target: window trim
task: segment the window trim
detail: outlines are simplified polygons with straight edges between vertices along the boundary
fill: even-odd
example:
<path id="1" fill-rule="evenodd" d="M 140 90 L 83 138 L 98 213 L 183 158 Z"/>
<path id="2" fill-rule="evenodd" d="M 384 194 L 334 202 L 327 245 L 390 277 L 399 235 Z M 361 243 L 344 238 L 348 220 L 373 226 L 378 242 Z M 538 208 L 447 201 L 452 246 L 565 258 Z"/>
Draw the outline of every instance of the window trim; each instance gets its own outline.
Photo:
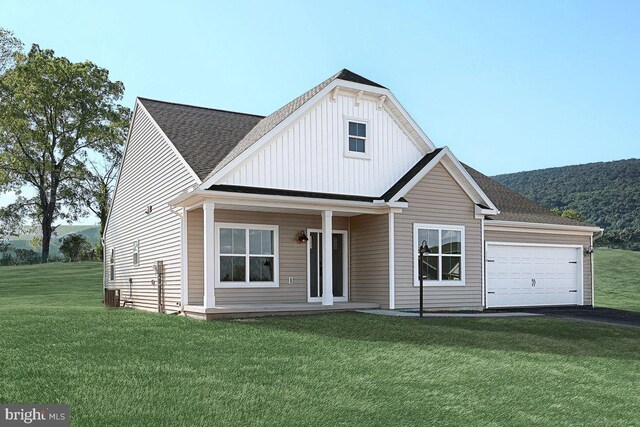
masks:
<path id="1" fill-rule="evenodd" d="M 139 239 L 137 239 L 133 241 L 132 262 L 132 263 L 134 267 L 138 267 L 140 264 L 140 254 Z"/>
<path id="2" fill-rule="evenodd" d="M 370 160 L 371 158 L 371 148 L 370 148 L 372 141 L 370 130 L 369 121 L 366 119 L 358 118 L 354 117 L 344 116 L 344 156 L 347 157 L 359 159 Z M 366 137 L 357 137 L 364 140 L 365 144 L 365 152 L 363 153 L 351 151 L 349 149 L 349 140 L 350 136 L 349 131 L 349 122 L 352 122 L 366 125 Z"/>
<path id="3" fill-rule="evenodd" d="M 221 223 L 215 222 L 214 250 L 215 254 L 215 288 L 278 288 L 280 287 L 279 276 L 279 225 L 259 224 L 235 223 Z M 220 258 L 230 254 L 222 254 L 220 250 L 220 228 L 245 229 L 246 248 L 245 257 L 246 262 L 245 273 L 245 281 L 223 282 L 220 279 Z M 250 229 L 259 230 L 266 230 L 274 232 L 273 242 L 274 244 L 274 252 L 273 256 L 274 260 L 274 280 L 271 282 L 249 282 L 250 251 L 249 232 Z M 241 256 L 239 253 L 234 256 Z M 257 254 L 253 256 L 262 256 Z"/>
<path id="4" fill-rule="evenodd" d="M 460 256 L 461 262 L 461 280 L 457 281 L 447 280 L 424 280 L 424 286 L 436 287 L 441 286 L 447 287 L 454 286 L 465 286 L 466 257 L 465 244 L 465 226 L 457 225 L 429 224 L 414 223 L 413 232 L 413 248 L 414 258 L 413 267 L 414 287 L 419 287 L 419 276 L 418 272 L 419 260 L 419 256 L 418 252 L 420 244 L 418 241 L 418 229 L 438 229 L 441 237 L 441 231 L 461 231 L 461 252 Z M 443 254 L 439 252 L 439 270 L 441 276 L 441 259 Z"/>

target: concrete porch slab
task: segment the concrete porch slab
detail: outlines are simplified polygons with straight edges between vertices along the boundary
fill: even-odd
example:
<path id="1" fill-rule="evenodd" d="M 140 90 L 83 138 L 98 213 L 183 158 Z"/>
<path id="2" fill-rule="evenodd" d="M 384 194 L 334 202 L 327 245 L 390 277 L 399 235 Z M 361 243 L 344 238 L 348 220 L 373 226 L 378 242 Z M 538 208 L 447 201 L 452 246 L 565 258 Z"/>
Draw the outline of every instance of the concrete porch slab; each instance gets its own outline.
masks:
<path id="1" fill-rule="evenodd" d="M 301 315 L 364 310 L 373 310 L 379 308 L 379 304 L 351 302 L 337 302 L 330 306 L 324 306 L 320 303 L 302 303 L 280 304 L 256 304 L 228 305 L 211 308 L 205 308 L 201 306 L 186 306 L 184 311 L 187 316 L 207 320 L 218 319 L 249 318 L 253 317 Z"/>

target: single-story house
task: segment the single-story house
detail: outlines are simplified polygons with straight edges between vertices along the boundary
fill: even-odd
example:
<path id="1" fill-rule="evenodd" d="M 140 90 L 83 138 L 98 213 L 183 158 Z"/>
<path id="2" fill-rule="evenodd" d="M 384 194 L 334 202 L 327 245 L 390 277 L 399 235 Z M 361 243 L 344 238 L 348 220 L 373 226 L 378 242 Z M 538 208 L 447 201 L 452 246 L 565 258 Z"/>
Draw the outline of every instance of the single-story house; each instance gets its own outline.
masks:
<path id="1" fill-rule="evenodd" d="M 120 289 L 121 301 L 136 308 L 208 318 L 231 313 L 295 312 L 363 308 L 407 309 L 418 307 L 421 270 L 426 310 L 476 310 L 528 306 L 592 306 L 594 301 L 592 243 L 600 228 L 555 215 L 458 160 L 449 148 L 436 146 L 387 88 L 345 68 L 266 117 L 141 98 L 137 98 L 104 238 L 105 265 L 104 284 L 106 290 Z M 418 248 L 425 243 L 427 248 L 420 270 Z"/>

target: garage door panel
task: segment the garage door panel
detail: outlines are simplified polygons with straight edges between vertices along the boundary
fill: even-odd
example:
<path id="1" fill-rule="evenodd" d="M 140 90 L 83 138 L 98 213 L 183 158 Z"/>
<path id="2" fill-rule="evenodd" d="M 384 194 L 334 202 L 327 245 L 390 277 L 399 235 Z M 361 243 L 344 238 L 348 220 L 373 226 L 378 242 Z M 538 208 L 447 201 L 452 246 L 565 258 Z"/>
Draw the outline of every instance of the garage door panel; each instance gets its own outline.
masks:
<path id="1" fill-rule="evenodd" d="M 499 245 L 488 243 L 486 254 L 487 307 L 503 307 L 557 305 L 572 305 L 580 303 L 581 293 L 581 287 L 579 270 L 581 249 L 573 247 L 541 246 L 530 246 L 518 244 Z"/>

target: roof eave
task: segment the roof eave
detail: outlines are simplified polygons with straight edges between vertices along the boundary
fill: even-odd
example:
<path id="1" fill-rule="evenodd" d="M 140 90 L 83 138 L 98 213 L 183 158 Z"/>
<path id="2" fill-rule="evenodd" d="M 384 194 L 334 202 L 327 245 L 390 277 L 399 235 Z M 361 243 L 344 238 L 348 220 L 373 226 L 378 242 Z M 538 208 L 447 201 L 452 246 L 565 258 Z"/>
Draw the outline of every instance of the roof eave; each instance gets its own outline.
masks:
<path id="1" fill-rule="evenodd" d="M 495 220 L 493 219 L 485 223 L 485 227 L 491 227 L 493 226 L 503 228 L 509 227 L 512 228 L 547 229 L 552 230 L 561 230 L 582 231 L 588 233 L 595 233 L 604 231 L 602 227 L 594 226 L 571 225 L 565 224 L 541 223 L 523 222 L 513 221 Z"/>

